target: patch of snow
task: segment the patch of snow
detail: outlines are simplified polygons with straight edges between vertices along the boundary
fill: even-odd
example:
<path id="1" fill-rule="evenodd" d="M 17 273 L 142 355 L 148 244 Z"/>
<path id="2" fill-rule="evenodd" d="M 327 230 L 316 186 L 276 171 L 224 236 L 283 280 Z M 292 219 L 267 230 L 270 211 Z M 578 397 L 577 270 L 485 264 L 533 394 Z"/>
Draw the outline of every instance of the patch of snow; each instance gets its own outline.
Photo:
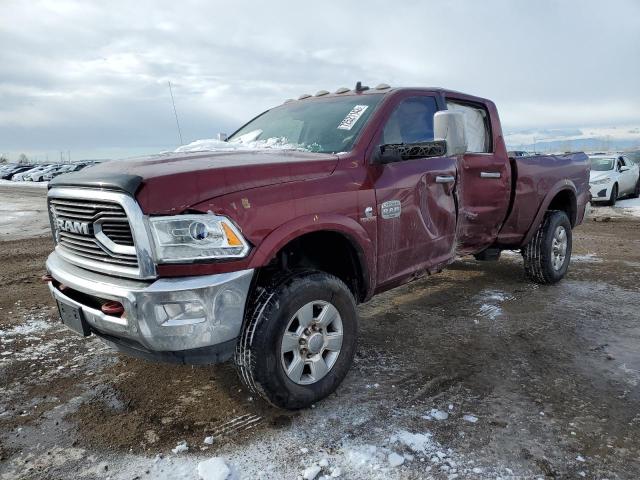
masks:
<path id="1" fill-rule="evenodd" d="M 388 461 L 389 465 L 393 468 L 397 467 L 403 464 L 405 460 L 403 456 L 398 454 L 394 452 L 393 452 L 388 455 Z"/>
<path id="2" fill-rule="evenodd" d="M 200 480 L 225 480 L 230 477 L 231 471 L 223 458 L 219 457 L 215 457 L 198 463 L 197 470 L 198 476 Z"/>
<path id="3" fill-rule="evenodd" d="M 291 143 L 284 137 L 274 137 L 262 140 L 256 140 L 262 134 L 262 130 L 255 130 L 230 141 L 223 141 L 215 139 L 201 139 L 180 147 L 175 150 L 176 153 L 188 153 L 205 151 L 224 152 L 237 151 L 277 149 L 284 150 L 309 150 L 298 144 Z"/>
<path id="4" fill-rule="evenodd" d="M 19 181 L 7 180 L 0 179 L 0 185 L 4 186 L 29 187 L 35 188 L 46 189 L 48 185 L 48 182 Z"/>
<path id="5" fill-rule="evenodd" d="M 314 465 L 309 467 L 304 470 L 302 476 L 304 480 L 314 480 L 321 471 L 321 467 L 317 465 Z"/>
<path id="6" fill-rule="evenodd" d="M 366 466 L 371 465 L 375 462 L 376 458 L 377 451 L 377 447 L 373 445 L 362 445 L 362 446 L 350 448 L 345 452 L 345 457 L 348 462 L 354 466 L 358 468 Z"/>
<path id="7" fill-rule="evenodd" d="M 52 324 L 41 319 L 33 317 L 29 317 L 27 320 L 27 323 L 15 326 L 6 330 L 0 330 L 0 337 L 9 336 L 30 335 L 32 334 L 46 331 L 52 328 Z"/>
<path id="8" fill-rule="evenodd" d="M 208 445 L 212 445 L 214 442 L 214 437 L 212 436 L 208 436 L 204 439 L 203 443 Z"/>
<path id="9" fill-rule="evenodd" d="M 595 263 L 599 263 L 603 260 L 595 255 L 597 254 L 591 253 L 587 253 L 589 254 L 579 255 L 573 255 L 572 253 L 571 260 L 573 262 Z"/>
<path id="10" fill-rule="evenodd" d="M 478 419 L 476 416 L 472 415 L 464 415 L 463 417 L 463 421 L 464 420 L 471 423 L 475 423 L 479 420 Z"/>
<path id="11" fill-rule="evenodd" d="M 173 453 L 176 454 L 182 453 L 188 451 L 189 448 L 187 442 L 183 440 L 174 448 L 172 450 Z"/>
<path id="12" fill-rule="evenodd" d="M 475 302 L 480 304 L 477 316 L 483 318 L 487 318 L 491 320 L 495 320 L 503 314 L 502 305 L 503 302 L 511 299 L 512 297 L 503 291 L 488 289 L 480 292 L 474 299 Z"/>
<path id="13" fill-rule="evenodd" d="M 412 433 L 402 429 L 391 437 L 391 443 L 401 443 L 408 447 L 415 452 L 424 453 L 433 448 L 434 447 L 434 443 L 431 438 L 433 436 L 429 433 Z"/>
<path id="14" fill-rule="evenodd" d="M 436 409 L 432 409 L 428 415 L 427 416 L 433 419 L 440 421 L 447 420 L 449 416 L 449 414 L 448 413 L 441 410 Z"/>

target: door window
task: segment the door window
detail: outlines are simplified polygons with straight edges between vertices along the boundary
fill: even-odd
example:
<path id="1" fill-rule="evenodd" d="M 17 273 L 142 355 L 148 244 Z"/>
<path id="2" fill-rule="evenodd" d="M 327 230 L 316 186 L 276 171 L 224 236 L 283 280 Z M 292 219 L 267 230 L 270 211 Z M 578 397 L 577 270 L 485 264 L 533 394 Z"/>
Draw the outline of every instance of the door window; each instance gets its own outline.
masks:
<path id="1" fill-rule="evenodd" d="M 458 103 L 448 100 L 447 103 L 447 109 L 453 111 L 462 113 L 464 117 L 465 129 L 468 146 L 467 152 L 471 153 L 487 153 L 492 151 L 489 118 L 486 110 L 482 107 L 478 107 L 467 104 Z"/>
<path id="2" fill-rule="evenodd" d="M 429 142 L 434 140 L 433 123 L 433 118 L 438 109 L 436 102 L 434 97 L 424 96 L 419 96 L 415 97 L 411 97 L 401 101 L 388 119 L 383 131 L 383 144 L 403 144 Z"/>

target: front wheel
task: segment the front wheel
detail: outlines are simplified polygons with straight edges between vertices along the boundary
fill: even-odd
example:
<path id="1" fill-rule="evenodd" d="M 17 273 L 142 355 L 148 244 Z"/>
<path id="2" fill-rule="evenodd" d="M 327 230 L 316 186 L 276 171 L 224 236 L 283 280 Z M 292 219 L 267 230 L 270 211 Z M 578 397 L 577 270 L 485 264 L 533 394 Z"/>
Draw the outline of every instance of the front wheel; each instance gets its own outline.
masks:
<path id="1" fill-rule="evenodd" d="M 298 409 L 307 407 L 331 394 L 339 386 L 351 366 L 356 347 L 357 323 L 355 300 L 346 285 L 339 279 L 323 272 L 312 271 L 299 273 L 273 282 L 260 290 L 247 313 L 247 318 L 237 347 L 235 361 L 241 379 L 249 389 L 277 407 L 288 409 Z"/>
<path id="2" fill-rule="evenodd" d="M 611 192 L 609 200 L 607 201 L 607 205 L 610 206 L 614 206 L 616 203 L 618 196 L 618 186 L 619 185 L 615 184 L 614 185 Z"/>
<path id="3" fill-rule="evenodd" d="M 522 250 L 525 267 L 525 272 L 528 278 L 537 283 L 544 284 L 554 284 L 563 278 L 568 270 L 572 248 L 572 228 L 567 214 L 562 211 L 551 211 L 546 213 L 542 223 L 530 242 Z"/>

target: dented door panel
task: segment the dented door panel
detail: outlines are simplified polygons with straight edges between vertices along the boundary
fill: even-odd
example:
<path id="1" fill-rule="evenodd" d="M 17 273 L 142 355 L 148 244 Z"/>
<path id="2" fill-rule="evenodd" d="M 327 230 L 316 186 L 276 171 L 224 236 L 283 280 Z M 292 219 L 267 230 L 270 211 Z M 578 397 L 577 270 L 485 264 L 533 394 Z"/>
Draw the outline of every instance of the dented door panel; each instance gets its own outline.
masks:
<path id="1" fill-rule="evenodd" d="M 455 243 L 456 221 L 456 203 L 455 196 L 456 162 L 455 158 L 440 157 L 410 160 L 381 166 L 372 166 L 378 173 L 375 185 L 378 214 L 378 285 L 395 283 L 420 272 L 424 272 L 447 262 L 452 258 Z"/>

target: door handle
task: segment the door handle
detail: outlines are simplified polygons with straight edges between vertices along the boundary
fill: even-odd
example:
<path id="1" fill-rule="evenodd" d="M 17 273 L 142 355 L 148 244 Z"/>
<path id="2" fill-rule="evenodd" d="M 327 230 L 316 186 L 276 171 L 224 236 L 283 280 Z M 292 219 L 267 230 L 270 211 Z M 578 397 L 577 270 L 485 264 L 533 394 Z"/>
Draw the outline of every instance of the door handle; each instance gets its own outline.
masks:
<path id="1" fill-rule="evenodd" d="M 436 183 L 441 184 L 453 183 L 455 181 L 455 177 L 454 176 L 446 175 L 439 175 L 437 176 L 436 177 Z"/>
<path id="2" fill-rule="evenodd" d="M 481 172 L 480 175 L 481 178 L 496 179 L 501 178 L 501 173 L 499 172 Z"/>

